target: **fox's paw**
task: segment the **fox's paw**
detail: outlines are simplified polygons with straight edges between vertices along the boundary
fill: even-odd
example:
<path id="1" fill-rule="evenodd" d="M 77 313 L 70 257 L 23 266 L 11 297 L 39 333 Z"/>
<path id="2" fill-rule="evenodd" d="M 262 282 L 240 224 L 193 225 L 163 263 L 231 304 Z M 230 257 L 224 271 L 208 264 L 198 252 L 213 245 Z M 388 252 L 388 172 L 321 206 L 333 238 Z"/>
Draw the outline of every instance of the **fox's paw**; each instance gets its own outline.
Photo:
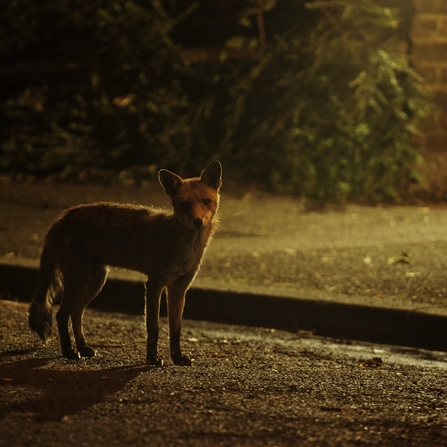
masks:
<path id="1" fill-rule="evenodd" d="M 89 346 L 85 346 L 79 349 L 79 351 L 80 355 L 83 357 L 94 357 L 96 354 L 95 350 Z"/>
<path id="2" fill-rule="evenodd" d="M 72 360 L 77 360 L 81 357 L 80 356 L 79 352 L 72 348 L 65 350 L 62 354 L 64 358 Z"/>
<path id="3" fill-rule="evenodd" d="M 164 363 L 162 359 L 157 355 L 153 356 L 148 356 L 146 359 L 146 364 L 154 366 L 163 366 Z"/>
<path id="4" fill-rule="evenodd" d="M 178 356 L 172 357 L 173 363 L 178 366 L 190 366 L 192 363 L 190 359 L 185 355 L 182 355 Z"/>

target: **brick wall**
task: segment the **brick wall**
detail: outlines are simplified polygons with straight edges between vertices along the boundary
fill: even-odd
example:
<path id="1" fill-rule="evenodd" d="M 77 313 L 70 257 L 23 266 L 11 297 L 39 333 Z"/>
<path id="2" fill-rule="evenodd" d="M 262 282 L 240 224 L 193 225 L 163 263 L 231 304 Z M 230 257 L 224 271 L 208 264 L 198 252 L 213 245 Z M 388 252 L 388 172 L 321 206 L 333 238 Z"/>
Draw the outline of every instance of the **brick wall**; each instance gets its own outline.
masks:
<path id="1" fill-rule="evenodd" d="M 424 78 L 426 88 L 431 92 L 431 100 L 435 106 L 435 110 L 424 122 L 421 127 L 426 136 L 426 162 L 422 170 L 424 177 L 424 188 L 427 194 L 436 198 L 445 200 L 447 196 L 447 0 L 414 0 L 414 14 L 411 34 L 412 48 L 411 55 L 413 66 Z"/>

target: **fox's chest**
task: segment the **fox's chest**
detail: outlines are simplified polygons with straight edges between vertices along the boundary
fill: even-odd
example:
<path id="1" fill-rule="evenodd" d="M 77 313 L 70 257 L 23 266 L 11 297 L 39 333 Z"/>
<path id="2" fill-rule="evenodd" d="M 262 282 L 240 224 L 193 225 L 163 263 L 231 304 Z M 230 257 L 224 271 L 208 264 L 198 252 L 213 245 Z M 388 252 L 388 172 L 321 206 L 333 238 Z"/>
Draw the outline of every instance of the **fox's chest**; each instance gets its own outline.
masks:
<path id="1" fill-rule="evenodd" d="M 200 266 L 203 256 L 206 244 L 193 247 L 180 248 L 175 252 L 173 252 L 165 266 L 165 272 L 170 279 L 174 279 L 177 277 L 183 276 L 188 274 L 192 274 L 197 272 Z"/>

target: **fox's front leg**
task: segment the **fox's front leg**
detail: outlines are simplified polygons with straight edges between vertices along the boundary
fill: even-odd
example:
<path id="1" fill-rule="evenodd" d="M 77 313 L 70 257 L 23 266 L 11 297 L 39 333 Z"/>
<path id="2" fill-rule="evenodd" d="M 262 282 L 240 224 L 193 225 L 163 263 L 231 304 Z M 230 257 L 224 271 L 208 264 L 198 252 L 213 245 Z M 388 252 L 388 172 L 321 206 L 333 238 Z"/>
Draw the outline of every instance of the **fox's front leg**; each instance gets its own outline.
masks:
<path id="1" fill-rule="evenodd" d="M 172 360 L 176 365 L 188 366 L 191 365 L 191 360 L 186 356 L 182 354 L 180 346 L 180 340 L 182 319 L 185 301 L 185 297 L 186 291 L 193 277 L 188 275 L 184 277 L 179 278 L 168 285 L 168 292 L 167 296 L 168 306 L 168 311 L 170 346 L 170 352 Z"/>
<path id="2" fill-rule="evenodd" d="M 147 340 L 147 350 L 146 363 L 150 365 L 161 366 L 163 365 L 163 361 L 159 358 L 157 349 L 159 328 L 159 322 L 160 302 L 161 294 L 164 288 L 156 284 L 151 284 L 149 280 L 146 284 L 146 318 Z"/>

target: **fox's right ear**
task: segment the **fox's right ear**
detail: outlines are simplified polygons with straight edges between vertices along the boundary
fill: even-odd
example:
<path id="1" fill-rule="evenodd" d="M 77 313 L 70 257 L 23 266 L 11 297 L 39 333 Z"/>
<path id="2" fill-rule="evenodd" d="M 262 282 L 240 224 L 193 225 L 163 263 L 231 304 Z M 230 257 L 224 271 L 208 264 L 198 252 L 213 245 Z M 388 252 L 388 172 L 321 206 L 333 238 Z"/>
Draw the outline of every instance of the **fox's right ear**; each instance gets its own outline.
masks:
<path id="1" fill-rule="evenodd" d="M 165 169 L 161 169 L 158 175 L 159 181 L 161 185 L 164 189 L 165 193 L 171 197 L 175 196 L 182 184 L 183 183 L 182 178 L 170 171 Z"/>

